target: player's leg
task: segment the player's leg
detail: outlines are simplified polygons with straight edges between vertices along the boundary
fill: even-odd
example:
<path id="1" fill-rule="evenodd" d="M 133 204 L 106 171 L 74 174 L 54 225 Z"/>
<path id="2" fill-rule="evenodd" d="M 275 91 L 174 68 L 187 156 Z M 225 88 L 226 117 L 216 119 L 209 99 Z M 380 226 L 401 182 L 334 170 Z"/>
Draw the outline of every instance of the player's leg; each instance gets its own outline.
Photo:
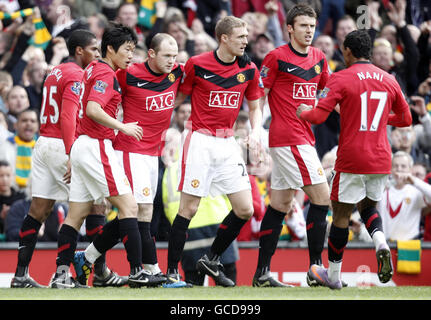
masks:
<path id="1" fill-rule="evenodd" d="M 236 192 L 227 195 L 232 206 L 232 210 L 228 214 L 221 223 L 219 227 L 209 253 L 200 258 L 197 263 L 197 268 L 200 273 L 204 273 L 213 278 L 216 284 L 226 287 L 232 287 L 236 284 L 224 274 L 222 265 L 220 262 L 220 256 L 236 238 L 244 225 L 252 216 L 254 212 L 252 201 L 252 196 L 250 188 Z"/>
<path id="2" fill-rule="evenodd" d="M 329 188 L 327 182 L 325 182 L 318 184 L 304 186 L 303 190 L 308 196 L 310 200 L 310 204 L 306 219 L 306 223 L 307 237 L 309 253 L 309 265 L 315 264 L 322 265 L 322 260 L 321 255 L 323 250 L 327 225 L 326 217 L 327 217 L 329 206 Z"/>
<path id="3" fill-rule="evenodd" d="M 168 257 L 167 276 L 177 278 L 179 279 L 178 266 L 184 247 L 186 239 L 186 234 L 191 220 L 196 213 L 198 209 L 201 197 L 183 192 L 181 192 L 179 210 L 172 224 L 168 242 Z"/>
<path id="4" fill-rule="evenodd" d="M 45 221 L 51 212 L 55 203 L 55 200 L 46 199 L 35 197 L 33 197 L 28 214 L 24 220 L 19 234 L 20 236 L 18 248 L 18 259 L 16 271 L 11 283 L 11 288 L 26 287 L 43 287 L 33 280 L 28 273 L 28 269 L 37 242 L 37 238 L 40 227 Z"/>
<path id="5" fill-rule="evenodd" d="M 257 267 L 253 280 L 253 286 L 257 286 L 284 287 L 285 285 L 270 276 L 270 267 L 271 259 L 275 252 L 282 227 L 282 223 L 286 213 L 291 210 L 293 198 L 295 193 L 295 189 L 289 189 L 281 190 L 271 189 L 271 202 L 266 211 L 260 227 L 259 242 L 259 251 Z"/>
<path id="6" fill-rule="evenodd" d="M 382 219 L 376 207 L 377 203 L 378 202 L 367 197 L 360 202 L 359 202 L 357 206 L 362 220 L 366 227 L 368 232 L 373 240 L 375 246 L 378 268 L 378 275 L 379 279 L 382 283 L 386 283 L 392 278 L 393 272 L 393 267 L 390 249 L 387 243 L 386 238 L 383 232 Z"/>
<path id="7" fill-rule="evenodd" d="M 69 269 L 70 265 L 73 260 L 77 244 L 78 233 L 85 219 L 92 210 L 93 202 L 94 201 L 80 202 L 69 201 L 69 210 L 64 222 L 59 231 L 58 238 L 58 250 L 56 262 L 57 268 L 56 272 L 50 286 L 53 288 L 61 288 L 84 287 L 72 279 L 69 273 Z"/>
<path id="8" fill-rule="evenodd" d="M 341 279 L 341 272 L 342 260 L 345 246 L 347 245 L 348 240 L 350 216 L 355 204 L 337 202 L 339 201 L 332 201 L 333 215 L 333 221 L 330 230 L 328 240 L 328 259 L 329 263 L 328 270 L 319 265 L 315 264 L 312 265 L 307 273 L 310 278 L 321 285 L 326 286 L 332 289 L 341 289 L 343 286 Z"/>

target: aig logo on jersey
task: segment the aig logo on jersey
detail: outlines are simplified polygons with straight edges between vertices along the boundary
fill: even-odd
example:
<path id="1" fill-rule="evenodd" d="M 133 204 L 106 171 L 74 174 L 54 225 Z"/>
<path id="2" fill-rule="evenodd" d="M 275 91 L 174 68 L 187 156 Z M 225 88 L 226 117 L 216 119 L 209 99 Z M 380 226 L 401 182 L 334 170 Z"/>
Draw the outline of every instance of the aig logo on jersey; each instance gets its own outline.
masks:
<path id="1" fill-rule="evenodd" d="M 165 93 L 148 97 L 146 99 L 146 110 L 149 111 L 161 111 L 173 108 L 174 106 L 175 96 L 173 91 L 172 91 Z"/>
<path id="2" fill-rule="evenodd" d="M 209 104 L 210 107 L 227 108 L 238 108 L 239 104 L 240 94 L 239 92 L 225 91 L 211 91 L 210 93 Z"/>
<path id="3" fill-rule="evenodd" d="M 294 83 L 293 88 L 293 98 L 296 99 L 314 99 L 316 98 L 317 84 L 315 83 Z"/>

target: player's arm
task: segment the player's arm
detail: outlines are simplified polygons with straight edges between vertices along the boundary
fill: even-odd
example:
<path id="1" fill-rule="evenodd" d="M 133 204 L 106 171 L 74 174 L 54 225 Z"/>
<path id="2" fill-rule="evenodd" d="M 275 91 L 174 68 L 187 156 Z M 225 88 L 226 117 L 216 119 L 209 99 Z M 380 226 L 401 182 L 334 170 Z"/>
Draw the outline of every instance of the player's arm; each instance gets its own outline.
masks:
<path id="1" fill-rule="evenodd" d="M 124 123 L 110 116 L 105 112 L 100 104 L 94 101 L 88 101 L 86 109 L 86 114 L 89 118 L 98 123 L 106 127 L 116 130 L 118 130 L 129 136 L 133 137 L 139 141 L 143 137 L 143 132 L 142 128 L 138 124 L 138 122 Z"/>
<path id="2" fill-rule="evenodd" d="M 188 95 L 182 92 L 178 92 L 175 100 L 174 106 L 175 108 L 181 105 L 185 100 L 188 96 Z"/>
<path id="3" fill-rule="evenodd" d="M 297 109 L 296 114 L 299 119 L 307 121 L 313 124 L 320 124 L 326 121 L 330 113 L 328 110 L 321 108 L 317 105 L 315 109 L 312 106 L 304 104 L 300 104 Z"/>
<path id="4" fill-rule="evenodd" d="M 75 141 L 76 121 L 76 117 L 78 110 L 78 106 L 77 102 L 67 99 L 63 99 L 62 104 L 60 117 L 60 121 L 61 133 L 62 137 L 65 147 L 66 154 L 69 155 L 72 145 Z"/>
<path id="5" fill-rule="evenodd" d="M 400 127 L 404 127 L 412 125 L 412 117 L 409 105 L 405 99 L 400 87 L 396 81 L 395 83 L 395 100 L 392 107 L 394 114 L 389 114 L 388 120 L 388 124 L 393 126 Z"/>

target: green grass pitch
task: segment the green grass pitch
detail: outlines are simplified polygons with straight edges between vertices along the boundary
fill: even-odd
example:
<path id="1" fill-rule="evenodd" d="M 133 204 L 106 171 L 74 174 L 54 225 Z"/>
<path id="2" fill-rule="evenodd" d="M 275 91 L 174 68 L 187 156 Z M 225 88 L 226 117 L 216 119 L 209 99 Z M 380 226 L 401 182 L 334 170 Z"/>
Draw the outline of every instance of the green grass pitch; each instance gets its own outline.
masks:
<path id="1" fill-rule="evenodd" d="M 148 288 L 132 289 L 127 287 L 115 288 L 66 289 L 8 289 L 4 288 L 0 289 L 0 300 L 179 300 L 284 300 L 431 300 L 431 287 L 404 286 L 400 287 L 348 287 L 341 290 L 332 290 L 322 287 L 312 288 L 304 287 L 282 288 L 256 288 L 245 286 L 239 286 L 233 288 L 211 287 L 202 287 L 167 289 L 163 288 Z"/>

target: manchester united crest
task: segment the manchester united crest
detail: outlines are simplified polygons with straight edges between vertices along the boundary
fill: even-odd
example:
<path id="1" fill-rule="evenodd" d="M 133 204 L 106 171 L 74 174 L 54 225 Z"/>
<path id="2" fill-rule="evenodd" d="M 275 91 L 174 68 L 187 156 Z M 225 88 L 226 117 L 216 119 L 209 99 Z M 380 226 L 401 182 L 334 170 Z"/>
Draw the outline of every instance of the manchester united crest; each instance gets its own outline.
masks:
<path id="1" fill-rule="evenodd" d="M 315 65 L 314 68 L 314 69 L 316 73 L 316 74 L 320 74 L 321 72 L 321 67 L 319 65 Z"/>
<path id="2" fill-rule="evenodd" d="M 175 83 L 176 78 L 174 74 L 172 73 L 171 72 L 168 76 L 169 81 L 173 83 L 174 81 Z"/>
<path id="3" fill-rule="evenodd" d="M 322 167 L 319 167 L 318 170 L 317 169 L 319 175 L 322 176 L 324 175 L 324 171 Z"/>
<path id="4" fill-rule="evenodd" d="M 144 187 L 146 188 L 143 188 L 142 192 L 145 197 L 146 195 L 146 197 L 150 195 L 150 189 L 148 187 Z"/>
<path id="5" fill-rule="evenodd" d="M 200 184 L 199 180 L 195 179 L 194 178 L 191 182 L 191 186 L 194 188 L 198 188 Z"/>
<path id="6" fill-rule="evenodd" d="M 244 74 L 243 73 L 239 73 L 237 76 L 237 78 L 238 82 L 243 83 L 245 80 L 246 79 Z"/>

